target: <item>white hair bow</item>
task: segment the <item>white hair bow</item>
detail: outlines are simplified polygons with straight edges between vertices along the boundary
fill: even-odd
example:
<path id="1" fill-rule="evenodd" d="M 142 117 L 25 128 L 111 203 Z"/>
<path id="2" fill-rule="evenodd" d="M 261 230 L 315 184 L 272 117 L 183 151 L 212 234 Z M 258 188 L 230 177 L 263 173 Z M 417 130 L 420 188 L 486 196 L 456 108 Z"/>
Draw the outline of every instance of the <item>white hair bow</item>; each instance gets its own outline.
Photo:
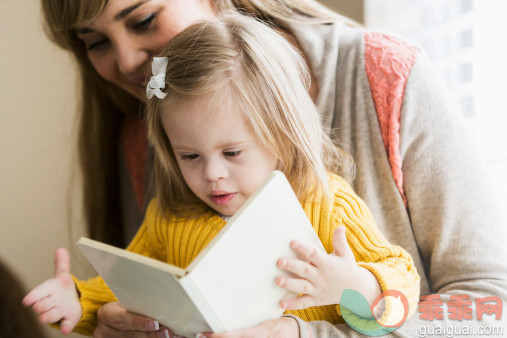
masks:
<path id="1" fill-rule="evenodd" d="M 166 70 L 168 62 L 168 57 L 154 57 L 152 63 L 152 71 L 153 75 L 150 80 L 146 88 L 146 94 L 148 99 L 151 99 L 154 95 L 158 97 L 156 98 L 163 99 L 166 97 L 167 93 L 162 92 L 161 89 L 165 88 L 165 84 Z"/>

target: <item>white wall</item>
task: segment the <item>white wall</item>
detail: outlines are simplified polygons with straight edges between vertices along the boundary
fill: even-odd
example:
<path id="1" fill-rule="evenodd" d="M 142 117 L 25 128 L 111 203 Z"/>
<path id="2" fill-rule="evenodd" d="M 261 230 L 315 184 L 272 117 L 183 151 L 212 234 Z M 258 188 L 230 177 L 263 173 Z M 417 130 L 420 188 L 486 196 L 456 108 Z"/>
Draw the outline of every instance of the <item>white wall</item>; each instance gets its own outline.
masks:
<path id="1" fill-rule="evenodd" d="M 323 4 L 327 6 L 327 7 L 336 11 L 343 15 L 350 17 L 358 22 L 363 23 L 364 21 L 364 0 L 318 0 Z"/>
<path id="2" fill-rule="evenodd" d="M 1 0 L 0 5 L 0 21 L 2 25 L 0 32 L 0 117 L 0 256 L 21 278 L 26 288 L 30 288 L 51 276 L 54 249 L 61 246 L 69 247 L 67 221 L 70 194 L 75 197 L 74 205 L 79 205 L 79 194 L 69 193 L 70 168 L 76 157 L 73 153 L 74 135 L 73 129 L 76 94 L 76 82 L 74 68 L 67 54 L 51 44 L 43 33 L 39 11 L 39 0 Z M 76 210 L 74 226 L 79 231 L 82 224 L 79 217 L 80 211 Z M 84 270 L 76 264 L 74 272 L 84 277 Z M 51 336 L 60 336 L 56 330 L 49 329 Z"/>

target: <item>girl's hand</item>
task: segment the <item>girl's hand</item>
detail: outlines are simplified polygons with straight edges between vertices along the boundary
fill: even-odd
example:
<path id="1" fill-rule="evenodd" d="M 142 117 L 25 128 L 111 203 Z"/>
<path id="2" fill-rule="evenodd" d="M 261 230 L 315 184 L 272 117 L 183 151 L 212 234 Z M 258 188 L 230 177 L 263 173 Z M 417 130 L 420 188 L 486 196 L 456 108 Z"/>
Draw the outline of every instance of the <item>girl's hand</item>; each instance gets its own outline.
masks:
<path id="1" fill-rule="evenodd" d="M 294 241 L 290 245 L 296 252 L 299 259 L 280 258 L 277 263 L 278 267 L 294 274 L 300 278 L 294 278 L 283 276 L 278 277 L 274 280 L 278 285 L 286 289 L 302 295 L 294 299 L 285 299 L 280 302 L 281 307 L 288 310 L 302 309 L 313 306 L 319 306 L 333 304 L 339 304 L 342 293 L 346 289 L 353 289 L 359 291 L 371 304 L 377 296 L 381 293 L 381 289 L 374 275 L 367 270 L 358 266 L 345 236 L 345 227 L 339 226 L 333 234 L 333 253 L 329 254 L 313 245 Z"/>
<path id="2" fill-rule="evenodd" d="M 22 302 L 27 307 L 32 306 L 35 311 L 39 314 L 39 321 L 43 323 L 51 323 L 60 322 L 61 332 L 64 334 L 69 334 L 81 318 L 82 311 L 75 285 L 70 274 L 70 258 L 67 250 L 63 248 L 58 248 L 55 253 L 54 265 L 55 267 L 53 278 L 50 279 L 37 286 L 25 296 Z"/>
<path id="3" fill-rule="evenodd" d="M 299 328 L 295 319 L 288 317 L 280 317 L 280 318 L 269 320 L 257 326 L 241 330 L 214 334 L 209 332 L 198 334 L 197 337 L 220 338 L 246 338 L 269 337 L 283 337 L 289 338 L 293 337 L 295 338 L 299 337 Z"/>

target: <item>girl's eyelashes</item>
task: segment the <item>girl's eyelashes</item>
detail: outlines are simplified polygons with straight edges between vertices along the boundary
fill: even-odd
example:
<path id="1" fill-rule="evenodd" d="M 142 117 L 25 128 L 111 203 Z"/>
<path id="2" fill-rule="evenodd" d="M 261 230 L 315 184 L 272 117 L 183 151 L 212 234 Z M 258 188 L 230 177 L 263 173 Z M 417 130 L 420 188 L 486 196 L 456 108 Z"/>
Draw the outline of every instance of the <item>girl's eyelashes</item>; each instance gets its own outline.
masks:
<path id="1" fill-rule="evenodd" d="M 180 154 L 181 159 L 184 160 L 193 160 L 198 158 L 199 156 L 198 154 L 194 153 L 183 153 L 185 154 Z M 222 154 L 227 157 L 237 157 L 241 152 L 241 150 L 232 150 L 230 151 L 223 151 Z"/>
<path id="2" fill-rule="evenodd" d="M 181 157 L 183 160 L 192 160 L 198 158 L 199 155 L 197 154 L 182 154 Z"/>
<path id="3" fill-rule="evenodd" d="M 238 156 L 241 152 L 241 150 L 237 150 L 233 151 L 224 151 L 223 153 L 225 156 L 232 157 Z"/>
<path id="4" fill-rule="evenodd" d="M 158 14 L 157 12 L 153 13 L 152 13 L 140 21 L 136 23 L 132 26 L 135 31 L 142 32 L 149 29 L 156 18 Z"/>

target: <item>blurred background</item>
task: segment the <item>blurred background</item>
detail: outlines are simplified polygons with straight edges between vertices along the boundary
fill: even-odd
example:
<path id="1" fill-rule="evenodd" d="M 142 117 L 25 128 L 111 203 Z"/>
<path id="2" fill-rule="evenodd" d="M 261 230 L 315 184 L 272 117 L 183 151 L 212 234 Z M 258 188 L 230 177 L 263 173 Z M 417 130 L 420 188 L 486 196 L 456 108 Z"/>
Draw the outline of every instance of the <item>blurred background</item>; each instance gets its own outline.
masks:
<path id="1" fill-rule="evenodd" d="M 50 43 L 44 34 L 38 0 L 1 0 L 0 5 L 1 39 L 0 62 L 0 257 L 19 277 L 28 290 L 51 276 L 54 249 L 63 246 L 69 248 L 73 256 L 73 272 L 80 278 L 92 277 L 93 271 L 75 251 L 73 241 L 84 234 L 80 208 L 81 198 L 76 164 L 75 141 L 75 113 L 77 94 L 77 80 L 72 60 L 66 53 Z M 507 107 L 502 100 L 507 94 L 507 67 L 503 59 L 507 53 L 504 36 L 507 31 L 507 0 L 325 0 L 321 2 L 367 26 L 403 35 L 425 50 L 460 105 L 478 141 L 489 170 L 490 177 L 502 201 L 507 202 L 505 191 L 507 186 Z M 58 331 L 47 328 L 50 337 L 60 337 Z"/>

